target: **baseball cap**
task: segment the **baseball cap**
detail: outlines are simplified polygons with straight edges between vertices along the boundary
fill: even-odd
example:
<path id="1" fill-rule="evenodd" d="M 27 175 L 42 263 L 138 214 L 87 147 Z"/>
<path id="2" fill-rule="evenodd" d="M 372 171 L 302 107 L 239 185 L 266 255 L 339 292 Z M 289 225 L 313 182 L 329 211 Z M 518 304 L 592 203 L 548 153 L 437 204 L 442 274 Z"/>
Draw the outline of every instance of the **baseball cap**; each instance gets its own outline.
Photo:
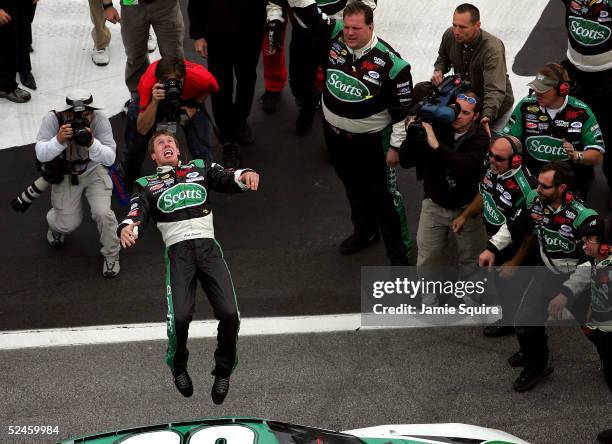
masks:
<path id="1" fill-rule="evenodd" d="M 532 89 L 539 93 L 544 93 L 557 86 L 559 82 L 555 79 L 545 76 L 544 74 L 538 73 L 533 81 L 527 84 Z"/>

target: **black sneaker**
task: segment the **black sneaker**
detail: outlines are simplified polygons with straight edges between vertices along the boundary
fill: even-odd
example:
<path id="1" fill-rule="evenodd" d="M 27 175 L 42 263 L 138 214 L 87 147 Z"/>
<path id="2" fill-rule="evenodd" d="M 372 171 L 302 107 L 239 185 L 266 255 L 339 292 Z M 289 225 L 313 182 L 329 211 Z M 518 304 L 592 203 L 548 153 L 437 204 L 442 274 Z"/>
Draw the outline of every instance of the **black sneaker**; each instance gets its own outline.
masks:
<path id="1" fill-rule="evenodd" d="M 349 255 L 359 252 L 369 245 L 376 243 L 380 240 L 380 236 L 378 232 L 376 232 L 368 236 L 364 236 L 356 233 L 354 233 L 343 241 L 339 247 L 340 254 Z"/>
<path id="2" fill-rule="evenodd" d="M 240 165 L 240 145 L 234 142 L 228 142 L 223 145 L 223 166 L 226 168 L 237 169 Z"/>
<path id="3" fill-rule="evenodd" d="M 192 381 L 189 375 L 186 370 L 174 375 L 174 382 L 176 387 L 181 394 L 186 397 L 191 397 L 193 393 L 193 386 Z"/>
<path id="4" fill-rule="evenodd" d="M 554 371 L 553 367 L 548 367 L 550 366 L 546 365 L 542 367 L 532 368 L 524 368 L 521 373 L 519 377 L 514 381 L 513 385 L 513 389 L 517 392 L 524 392 L 529 390 L 533 388 L 539 382 Z"/>
<path id="5" fill-rule="evenodd" d="M 301 136 L 307 134 L 313 126 L 313 122 L 316 110 L 304 107 L 300 109 L 296 122 L 296 131 L 297 135 Z"/>
<path id="6" fill-rule="evenodd" d="M 262 95 L 260 99 L 262 103 L 263 109 L 265 112 L 270 114 L 275 113 L 278 109 L 280 101 L 280 92 L 269 91 L 265 91 L 263 95 Z"/>
<path id="7" fill-rule="evenodd" d="M 493 324 L 485 327 L 483 330 L 483 335 L 486 337 L 500 337 L 512 334 L 516 331 L 513 326 L 506 325 L 502 325 L 503 320 L 499 320 Z"/>
<path id="8" fill-rule="evenodd" d="M 525 367 L 523 351 L 519 350 L 512 355 L 508 358 L 508 364 L 512 367 Z"/>
<path id="9" fill-rule="evenodd" d="M 249 146 L 253 144 L 255 140 L 253 136 L 252 137 L 252 132 L 248 124 L 245 123 L 245 124 L 240 127 L 238 135 L 238 144 L 241 146 Z"/>
<path id="10" fill-rule="evenodd" d="M 28 102 L 31 98 L 30 93 L 18 87 L 16 89 L 10 92 L 5 92 L 0 90 L 0 98 L 4 98 L 15 103 L 23 103 Z"/>
<path id="11" fill-rule="evenodd" d="M 211 390 L 211 396 L 214 404 L 219 405 L 223 403 L 226 397 L 229 390 L 229 377 L 216 376 Z"/>
<path id="12" fill-rule="evenodd" d="M 597 438 L 599 443 L 606 444 L 612 444 L 612 429 L 608 429 L 602 431 L 598 433 Z"/>

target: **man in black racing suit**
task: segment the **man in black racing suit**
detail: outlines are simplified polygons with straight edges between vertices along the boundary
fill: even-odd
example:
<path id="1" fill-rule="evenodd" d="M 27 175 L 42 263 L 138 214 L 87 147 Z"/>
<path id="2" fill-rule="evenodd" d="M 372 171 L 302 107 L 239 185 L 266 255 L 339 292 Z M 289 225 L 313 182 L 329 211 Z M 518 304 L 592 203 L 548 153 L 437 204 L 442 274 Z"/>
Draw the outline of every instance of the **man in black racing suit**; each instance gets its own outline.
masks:
<path id="1" fill-rule="evenodd" d="M 381 232 L 391 265 L 408 265 L 408 256 L 411 246 L 402 196 L 399 192 L 394 168 L 399 161 L 398 150 L 406 135 L 404 123 L 412 104 L 412 80 L 409 63 L 373 32 L 373 11 L 362 2 L 346 5 L 343 14 L 343 21 L 332 20 L 320 12 L 314 0 L 288 0 L 295 16 L 317 35 L 330 39 L 322 103 L 324 134 L 334 167 L 345 188 L 350 206 L 354 232 L 339 245 L 341 254 L 354 254 L 380 239 Z"/>
<path id="2" fill-rule="evenodd" d="M 538 239 L 541 260 L 545 267 L 537 271 L 522 298 L 515 320 L 515 325 L 520 351 L 509 359 L 509 364 L 524 367 L 519 377 L 515 380 L 513 387 L 515 391 L 522 392 L 531 389 L 541 380 L 552 373 L 553 369 L 549 364 L 549 352 L 545 327 L 551 304 L 556 304 L 559 298 L 558 294 L 577 266 L 584 258 L 584 254 L 579 247 L 579 230 L 590 223 L 597 217 L 597 213 L 587 207 L 569 191 L 573 177 L 572 169 L 566 162 L 557 160 L 543 166 L 540 170 L 537 190 L 528 195 L 526 208 L 518 211 L 514 219 L 503 225 L 490 240 L 487 249 L 479 256 L 479 265 L 492 267 L 496 257 L 511 241 L 533 231 Z M 584 319 L 584 314 L 577 294 L 573 294 L 565 301 L 568 308 L 579 322 Z"/>
<path id="3" fill-rule="evenodd" d="M 168 309 L 167 323 L 169 340 L 166 357 L 166 361 L 172 371 L 177 389 L 187 398 L 193 394 L 193 385 L 187 371 L 188 350 L 187 345 L 188 329 L 195 307 L 196 278 L 199 280 L 213 307 L 215 318 L 219 320 L 214 369 L 211 373 L 216 377 L 210 393 L 215 404 L 222 404 L 229 389 L 229 378 L 237 362 L 236 347 L 240 320 L 233 283 L 221 249 L 214 235 L 213 218 L 208 199 L 208 190 L 236 193 L 248 190 L 258 190 L 259 174 L 247 169 L 237 170 L 225 170 L 222 166 L 199 159 L 194 160 L 185 165 L 180 164 L 178 143 L 173 134 L 166 131 L 157 131 L 149 141 L 149 151 L 158 168 L 156 174 L 138 179 L 135 184 L 135 193 L 131 199 L 129 212 L 126 218 L 116 229 L 124 248 L 134 245 L 138 236 L 138 225 L 144 226 L 152 217 L 160 231 L 166 248 L 166 285 Z"/>

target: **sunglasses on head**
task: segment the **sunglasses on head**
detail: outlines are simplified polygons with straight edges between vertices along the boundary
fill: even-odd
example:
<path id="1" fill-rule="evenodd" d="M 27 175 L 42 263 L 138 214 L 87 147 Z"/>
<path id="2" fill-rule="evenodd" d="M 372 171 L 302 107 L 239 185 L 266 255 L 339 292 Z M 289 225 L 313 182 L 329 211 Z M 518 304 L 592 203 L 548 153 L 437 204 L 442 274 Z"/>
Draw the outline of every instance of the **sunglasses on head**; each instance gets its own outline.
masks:
<path id="1" fill-rule="evenodd" d="M 547 185 L 540 182 L 538 182 L 539 186 L 544 189 L 550 189 L 554 188 L 554 185 Z"/>
<path id="2" fill-rule="evenodd" d="M 470 104 L 476 104 L 477 100 L 475 98 L 468 96 L 464 94 L 460 94 L 457 96 L 457 100 L 464 100 L 468 102 Z"/>
<path id="3" fill-rule="evenodd" d="M 494 160 L 498 162 L 502 162 L 508 160 L 508 158 L 503 157 L 499 155 L 495 154 L 491 151 L 487 151 L 489 152 L 487 153 L 489 158 L 493 158 Z"/>

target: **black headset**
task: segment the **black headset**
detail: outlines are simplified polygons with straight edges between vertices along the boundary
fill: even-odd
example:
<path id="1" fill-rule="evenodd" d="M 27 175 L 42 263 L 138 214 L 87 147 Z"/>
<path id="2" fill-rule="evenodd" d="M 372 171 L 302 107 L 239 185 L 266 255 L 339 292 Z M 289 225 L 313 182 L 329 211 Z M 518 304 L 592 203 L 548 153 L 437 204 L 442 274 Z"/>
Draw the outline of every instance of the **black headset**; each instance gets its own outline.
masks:
<path id="1" fill-rule="evenodd" d="M 502 135 L 501 138 L 508 141 L 512 149 L 512 154 L 510 158 L 510 165 L 511 169 L 519 168 L 522 164 L 522 146 L 519 141 L 518 145 L 513 139 L 514 138 L 507 135 Z"/>

